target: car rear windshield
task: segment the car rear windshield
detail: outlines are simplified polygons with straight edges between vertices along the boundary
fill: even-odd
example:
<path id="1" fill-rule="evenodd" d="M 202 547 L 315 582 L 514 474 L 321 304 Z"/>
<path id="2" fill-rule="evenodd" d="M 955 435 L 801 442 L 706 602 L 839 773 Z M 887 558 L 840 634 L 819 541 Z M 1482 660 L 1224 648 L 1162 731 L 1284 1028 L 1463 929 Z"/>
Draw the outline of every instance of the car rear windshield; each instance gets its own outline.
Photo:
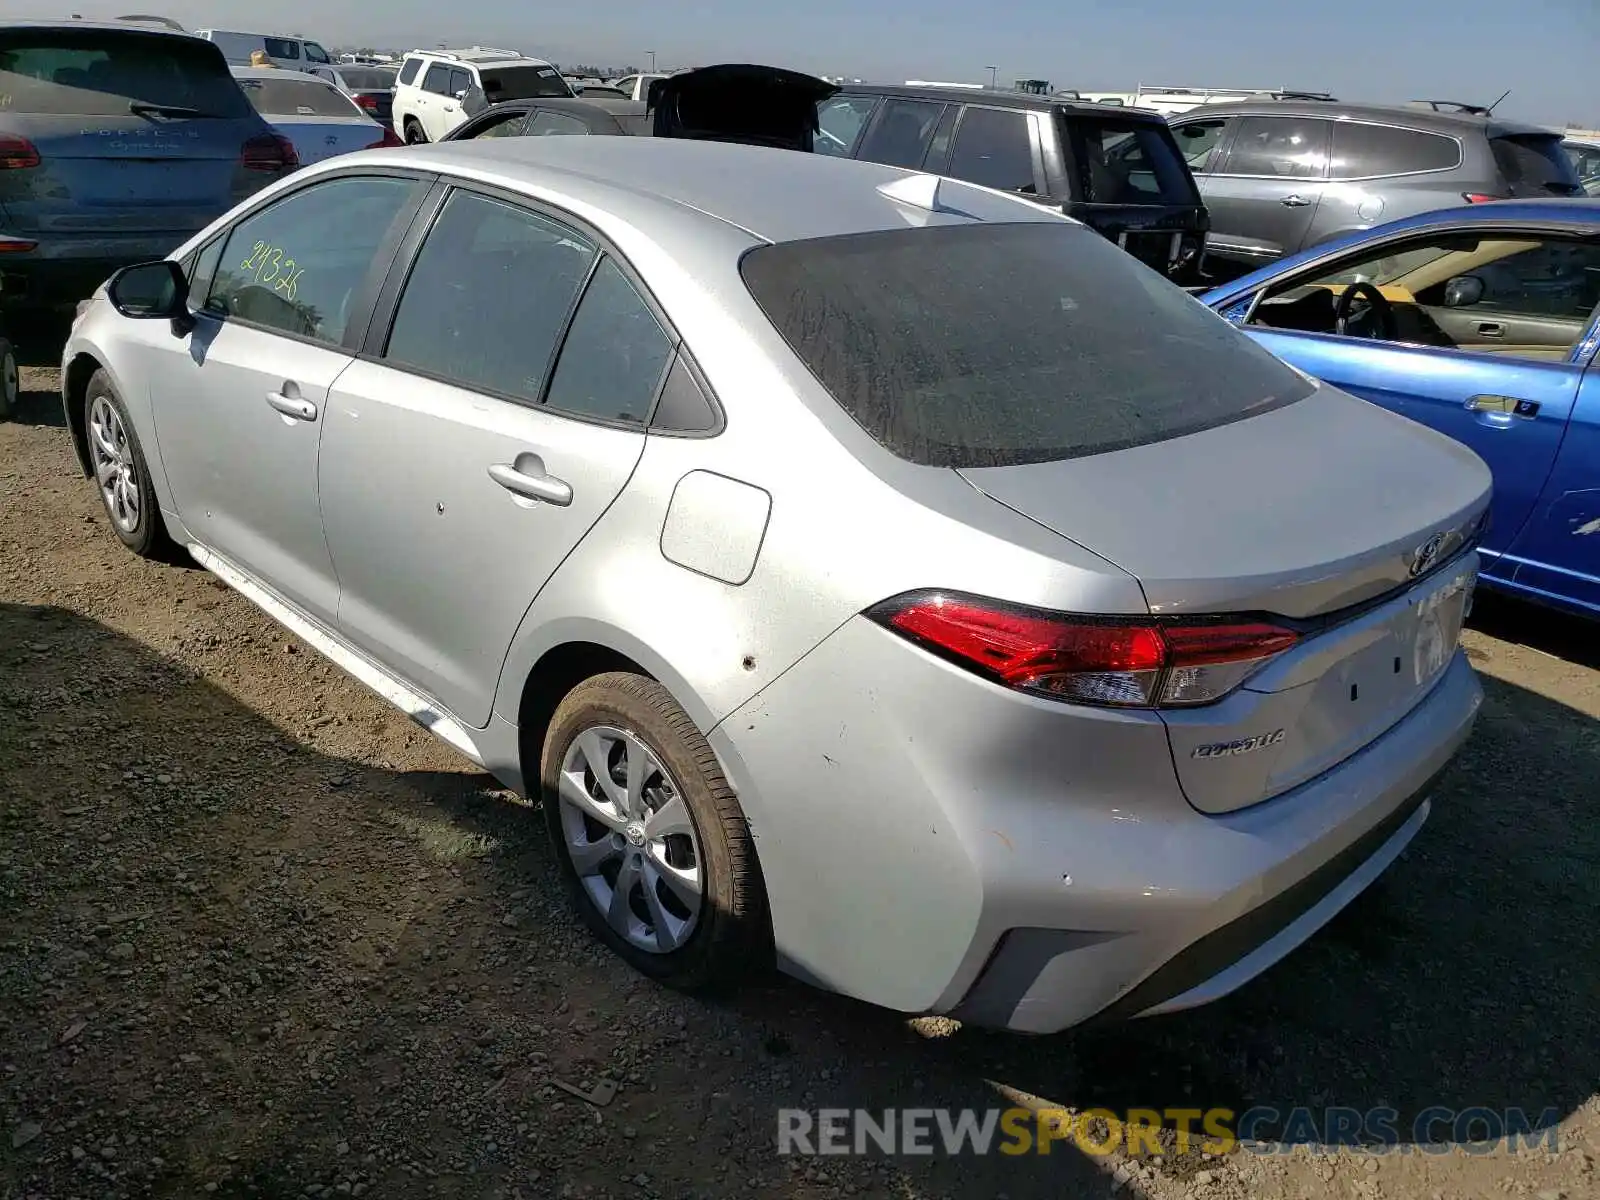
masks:
<path id="1" fill-rule="evenodd" d="M 46 115 L 127 116 L 139 105 L 191 111 L 203 117 L 247 117 L 250 112 L 219 50 L 209 41 L 135 30 L 37 29 L 0 31 L 0 93 L 6 111 Z"/>
<path id="2" fill-rule="evenodd" d="M 1569 196 L 1581 194 L 1582 190 L 1575 168 L 1563 149 L 1559 136 L 1534 134 L 1494 137 L 1490 139 L 1497 165 L 1508 185 L 1512 195 L 1517 197 L 1547 195 Z"/>
<path id="3" fill-rule="evenodd" d="M 1196 205 L 1201 202 L 1192 174 L 1184 162 L 1169 130 L 1163 125 L 1128 119 L 1107 119 L 1062 113 L 1060 118 L 1065 141 L 1078 172 L 1079 196 L 1086 203 L 1152 205 Z"/>
<path id="4" fill-rule="evenodd" d="M 349 99 L 331 85 L 307 80 L 285 79 L 246 78 L 239 80 L 240 87 L 259 114 L 278 116 L 354 117 L 362 115 Z"/>
<path id="5" fill-rule="evenodd" d="M 492 103 L 508 100 L 542 97 L 566 97 L 572 95 L 570 86 L 553 66 L 518 66 L 480 70 L 480 76 L 486 99 Z"/>
<path id="6" fill-rule="evenodd" d="M 395 70 L 369 67 L 339 67 L 340 75 L 347 87 L 355 91 L 376 91 L 391 90 L 395 87 L 396 74 Z"/>
<path id="7" fill-rule="evenodd" d="M 747 252 L 739 268 L 750 293 L 798 356 L 846 412 L 891 453 L 916 463 L 944 467 L 992 467 L 1074 458 L 1165 440 L 1262 413 L 1307 397 L 1313 386 L 1194 299 L 1087 228 L 1064 222 L 925 227 L 774 244 Z"/>

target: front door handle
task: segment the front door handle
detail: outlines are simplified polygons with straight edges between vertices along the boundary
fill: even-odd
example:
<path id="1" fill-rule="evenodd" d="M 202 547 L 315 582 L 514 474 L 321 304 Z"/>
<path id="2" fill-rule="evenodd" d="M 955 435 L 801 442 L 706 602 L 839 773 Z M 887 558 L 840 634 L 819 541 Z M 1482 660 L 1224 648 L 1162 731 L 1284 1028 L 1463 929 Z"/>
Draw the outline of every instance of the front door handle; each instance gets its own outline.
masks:
<path id="1" fill-rule="evenodd" d="M 1310 205 L 1311 201 L 1297 194 L 1292 194 L 1282 198 L 1281 203 L 1287 207 L 1301 207 Z"/>
<path id="2" fill-rule="evenodd" d="M 317 407 L 312 403 L 298 396 L 293 396 L 280 392 L 269 392 L 266 396 L 267 402 L 276 410 L 285 415 L 302 421 L 311 422 L 316 420 L 318 413 Z"/>
<path id="3" fill-rule="evenodd" d="M 542 462 L 535 456 L 518 456 L 517 464 L 494 464 L 488 468 L 488 474 L 499 486 L 526 500 L 547 503 L 564 508 L 572 503 L 573 493 L 570 484 L 544 472 Z"/>
<path id="4" fill-rule="evenodd" d="M 1540 402 L 1504 395 L 1481 394 L 1470 397 L 1464 405 L 1470 411 L 1495 417 L 1530 419 L 1535 418 L 1540 410 Z"/>

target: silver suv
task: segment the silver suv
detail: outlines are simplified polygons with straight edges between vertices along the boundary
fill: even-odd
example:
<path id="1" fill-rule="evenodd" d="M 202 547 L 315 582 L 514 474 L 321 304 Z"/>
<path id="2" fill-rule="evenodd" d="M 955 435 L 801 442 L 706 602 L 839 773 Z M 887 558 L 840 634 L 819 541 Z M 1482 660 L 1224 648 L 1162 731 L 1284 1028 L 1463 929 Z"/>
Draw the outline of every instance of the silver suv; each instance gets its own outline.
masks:
<path id="1" fill-rule="evenodd" d="M 1207 273 L 1218 283 L 1315 244 L 1397 218 L 1461 204 L 1511 198 L 1581 195 L 1579 180 L 1557 134 L 1541 128 L 1504 121 L 1465 105 L 1373 106 L 1311 100 L 1286 101 L 1266 99 L 1192 109 L 1170 125 L 1197 180 L 1212 221 L 1205 261 Z"/>

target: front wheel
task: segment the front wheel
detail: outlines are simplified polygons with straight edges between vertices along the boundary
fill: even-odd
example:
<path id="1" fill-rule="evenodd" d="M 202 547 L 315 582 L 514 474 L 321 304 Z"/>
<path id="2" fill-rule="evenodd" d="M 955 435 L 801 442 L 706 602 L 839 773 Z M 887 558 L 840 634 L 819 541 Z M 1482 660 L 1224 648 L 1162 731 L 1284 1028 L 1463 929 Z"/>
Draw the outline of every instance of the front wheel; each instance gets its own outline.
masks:
<path id="1" fill-rule="evenodd" d="M 163 523 L 148 467 L 130 417 L 106 370 L 97 370 L 89 381 L 85 396 L 86 430 L 92 468 L 105 511 L 119 540 L 140 557 L 168 560 L 175 549 Z"/>
<path id="2" fill-rule="evenodd" d="M 679 989 L 694 990 L 729 986 L 771 961 L 763 885 L 748 824 L 706 740 L 662 685 L 638 674 L 615 672 L 585 680 L 563 700 L 552 719 L 540 764 L 544 810 L 566 882 L 587 925 L 614 951 L 641 972 Z"/>
<path id="3" fill-rule="evenodd" d="M 8 340 L 0 337 L 0 420 L 5 420 L 14 414 L 20 393 L 20 376 L 14 349 Z"/>

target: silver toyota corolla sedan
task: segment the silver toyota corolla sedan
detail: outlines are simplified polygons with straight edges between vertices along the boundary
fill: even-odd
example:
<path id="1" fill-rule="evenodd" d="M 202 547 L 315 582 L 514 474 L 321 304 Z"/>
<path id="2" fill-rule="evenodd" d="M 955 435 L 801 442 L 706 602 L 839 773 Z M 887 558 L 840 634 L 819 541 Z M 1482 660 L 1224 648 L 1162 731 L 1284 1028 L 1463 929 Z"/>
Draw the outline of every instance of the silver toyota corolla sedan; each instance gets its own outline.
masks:
<path id="1" fill-rule="evenodd" d="M 64 404 L 79 454 L 123 543 L 147 557 L 183 549 L 275 619 L 510 786 L 540 797 L 578 910 L 601 938 L 639 970 L 681 988 L 724 984 L 765 963 L 875 1004 L 1030 1032 L 1190 1006 L 1230 992 L 1300 943 L 1393 861 L 1428 816 L 1430 786 L 1470 730 L 1481 691 L 1456 641 L 1472 592 L 1489 472 L 1461 445 L 1300 375 L 1087 228 L 1011 195 L 874 164 L 728 144 L 617 138 L 521 138 L 355 154 L 307 169 L 238 207 L 162 262 L 128 269 L 83 308 L 65 351 Z"/>

